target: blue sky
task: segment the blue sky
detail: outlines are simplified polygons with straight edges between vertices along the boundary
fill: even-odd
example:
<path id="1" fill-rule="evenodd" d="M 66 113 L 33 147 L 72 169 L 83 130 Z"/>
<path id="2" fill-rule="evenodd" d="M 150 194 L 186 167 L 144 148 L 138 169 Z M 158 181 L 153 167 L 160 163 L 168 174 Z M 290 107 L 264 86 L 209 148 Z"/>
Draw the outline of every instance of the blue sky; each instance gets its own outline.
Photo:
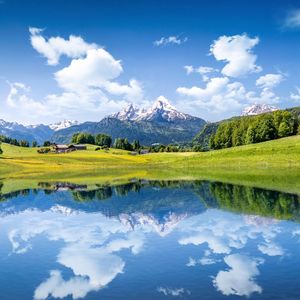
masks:
<path id="1" fill-rule="evenodd" d="M 2 0 L 0 4 L 0 35 L 2 39 L 0 50 L 0 118 L 26 123 L 49 123 L 63 119 L 99 120 L 106 115 L 120 109 L 130 102 L 136 105 L 149 106 L 162 94 L 182 111 L 213 121 L 239 114 L 247 106 L 257 103 L 267 103 L 281 108 L 300 105 L 300 75 L 299 51 L 300 47 L 300 1 L 277 1 L 241 1 L 236 0 L 226 1 L 133 1 L 24 1 Z"/>

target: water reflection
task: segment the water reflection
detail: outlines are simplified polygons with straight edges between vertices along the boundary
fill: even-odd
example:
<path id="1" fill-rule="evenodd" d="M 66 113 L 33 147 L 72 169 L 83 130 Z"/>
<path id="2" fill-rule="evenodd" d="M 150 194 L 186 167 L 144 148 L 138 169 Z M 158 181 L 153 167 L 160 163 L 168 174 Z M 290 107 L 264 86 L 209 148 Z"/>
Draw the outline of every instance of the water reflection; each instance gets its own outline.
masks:
<path id="1" fill-rule="evenodd" d="M 299 215 L 299 196 L 254 188 L 207 182 L 157 182 L 138 181 L 116 187 L 99 185 L 91 190 L 88 186 L 63 183 L 49 184 L 40 182 L 39 189 L 22 191 L 1 195 L 0 211 L 1 215 L 1 244 L 9 243 L 9 248 L 0 248 L 1 256 L 7 258 L 1 261 L 0 284 L 5 288 L 12 279 L 5 272 L 11 269 L 11 274 L 21 271 L 30 290 L 22 299 L 72 298 L 135 299 L 163 299 L 167 297 L 180 297 L 186 299 L 220 299 L 226 296 L 255 296 L 255 299 L 292 298 L 300 298 L 297 287 L 299 283 L 296 275 L 299 270 L 300 258 L 297 249 L 300 233 L 300 227 L 297 222 Z M 3 299 L 16 299 L 16 294 L 24 282 L 21 278 L 18 282 L 14 279 L 15 288 L 2 290 Z M 42 249 L 47 249 L 48 259 L 36 259 L 31 253 Z M 26 276 L 25 260 L 29 260 L 31 277 Z M 295 220 L 290 222 L 279 219 Z"/>

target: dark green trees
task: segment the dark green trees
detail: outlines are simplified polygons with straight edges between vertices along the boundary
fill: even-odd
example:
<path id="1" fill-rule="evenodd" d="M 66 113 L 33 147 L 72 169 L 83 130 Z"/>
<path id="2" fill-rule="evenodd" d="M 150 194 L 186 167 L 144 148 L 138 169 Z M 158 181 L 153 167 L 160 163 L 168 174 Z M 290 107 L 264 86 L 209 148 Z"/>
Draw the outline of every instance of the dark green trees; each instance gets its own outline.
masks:
<path id="1" fill-rule="evenodd" d="M 288 111 L 276 111 L 276 112 L 259 115 L 232 119 L 221 123 L 216 132 L 210 139 L 210 149 L 219 149 L 248 144 L 256 143 L 297 134 L 297 129 L 299 122 L 298 118 Z"/>
<path id="2" fill-rule="evenodd" d="M 132 144 L 132 147 L 134 151 L 137 151 L 141 149 L 141 146 L 139 140 L 134 140 Z"/>
<path id="3" fill-rule="evenodd" d="M 0 156 L 3 152 L 1 146 L 1 141 L 0 144 Z"/>
<path id="4" fill-rule="evenodd" d="M 25 147 L 29 147 L 29 142 L 25 140 L 18 141 L 17 139 L 12 138 L 1 135 L 0 136 L 0 142 L 1 142 L 17 146 Z"/>
<path id="5" fill-rule="evenodd" d="M 133 149 L 132 145 L 129 143 L 127 139 L 121 138 L 116 138 L 114 142 L 114 148 L 119 149 L 125 150 L 132 151 Z"/>
<path id="6" fill-rule="evenodd" d="M 20 140 L 19 143 L 20 146 L 23 147 L 29 147 L 29 142 L 25 140 Z"/>
<path id="7" fill-rule="evenodd" d="M 76 133 L 72 136 L 71 143 L 80 144 L 91 144 L 109 148 L 111 146 L 112 140 L 110 136 L 105 134 L 98 134 L 95 136 L 94 136 L 91 134 L 83 132 L 78 132 L 80 133 Z"/>
<path id="8" fill-rule="evenodd" d="M 92 135 L 88 133 L 80 132 L 82 133 L 77 133 L 73 135 L 71 142 L 73 143 L 80 144 L 95 144 L 95 137 Z"/>
<path id="9" fill-rule="evenodd" d="M 278 136 L 281 137 L 285 137 L 291 134 L 291 130 L 290 126 L 287 121 L 282 121 L 279 126 L 278 131 Z"/>
<path id="10" fill-rule="evenodd" d="M 97 134 L 95 137 L 95 143 L 96 145 L 109 148 L 111 146 L 112 140 L 110 136 L 105 134 Z"/>

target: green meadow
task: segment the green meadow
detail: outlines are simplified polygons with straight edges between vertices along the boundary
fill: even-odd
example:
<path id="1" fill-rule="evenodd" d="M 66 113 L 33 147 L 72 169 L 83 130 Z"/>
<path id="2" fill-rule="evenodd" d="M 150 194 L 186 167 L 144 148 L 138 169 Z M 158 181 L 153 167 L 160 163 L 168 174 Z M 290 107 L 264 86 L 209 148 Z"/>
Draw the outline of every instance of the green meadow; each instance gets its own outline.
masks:
<path id="1" fill-rule="evenodd" d="M 3 153 L 0 157 L 0 179 L 3 183 L 3 189 L 10 191 L 22 188 L 36 187 L 39 181 L 55 182 L 59 181 L 90 184 L 88 185 L 114 183 L 123 183 L 136 178 L 152 180 L 204 180 L 221 181 L 230 183 L 247 185 L 289 192 L 300 193 L 300 136 L 293 136 L 272 141 L 207 152 L 154 153 L 142 155 L 132 155 L 126 151 L 114 149 L 95 151 L 95 146 L 89 145 L 87 150 L 61 154 L 50 153 L 46 154 L 38 154 L 36 148 L 23 148 L 5 144 L 1 145 Z"/>

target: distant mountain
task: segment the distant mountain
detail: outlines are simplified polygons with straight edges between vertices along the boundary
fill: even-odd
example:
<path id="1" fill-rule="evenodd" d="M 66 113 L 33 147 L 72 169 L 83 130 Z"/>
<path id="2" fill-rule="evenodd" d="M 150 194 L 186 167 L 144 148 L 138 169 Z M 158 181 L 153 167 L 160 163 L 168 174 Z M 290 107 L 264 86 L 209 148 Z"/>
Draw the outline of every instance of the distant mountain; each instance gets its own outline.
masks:
<path id="1" fill-rule="evenodd" d="M 55 123 L 49 125 L 50 129 L 53 129 L 51 130 L 56 131 L 68 128 L 75 125 L 77 125 L 80 123 L 76 120 L 63 120 L 63 121 Z"/>
<path id="2" fill-rule="evenodd" d="M 264 113 L 272 112 L 277 110 L 280 108 L 266 104 L 254 104 L 254 105 L 247 107 L 243 110 L 242 115 L 243 116 L 247 116 L 256 115 Z"/>
<path id="3" fill-rule="evenodd" d="M 18 140 L 28 140 L 29 142 L 36 141 L 41 144 L 44 140 L 50 139 L 53 134 L 53 130 L 48 127 L 50 126 L 45 125 L 25 126 L 15 122 L 7 122 L 3 120 L 0 120 L 0 134 L 9 137 L 14 138 Z"/>
<path id="4" fill-rule="evenodd" d="M 14 138 L 18 140 L 26 140 L 32 143 L 34 140 L 40 144 L 41 144 L 46 140 L 50 140 L 54 133 L 54 132 L 63 129 L 79 123 L 77 121 L 73 121 L 65 120 L 61 122 L 53 124 L 47 125 L 40 124 L 36 125 L 29 125 L 25 126 L 21 124 L 14 122 L 8 122 L 0 119 L 0 135 L 4 135 L 8 137 Z"/>
<path id="5" fill-rule="evenodd" d="M 87 122 L 55 132 L 52 138 L 53 142 L 66 143 L 70 141 L 73 134 L 77 132 L 87 132 L 92 134 L 103 133 L 111 135 L 113 139 L 120 137 L 128 138 L 131 141 L 138 138 L 143 145 L 150 145 L 154 143 L 161 143 L 163 144 L 189 142 L 194 135 L 207 123 L 202 119 L 180 112 L 163 97 L 159 97 L 152 107 L 148 108 L 138 108 L 130 105 L 121 111 L 111 115 L 103 119 L 99 122 Z"/>

